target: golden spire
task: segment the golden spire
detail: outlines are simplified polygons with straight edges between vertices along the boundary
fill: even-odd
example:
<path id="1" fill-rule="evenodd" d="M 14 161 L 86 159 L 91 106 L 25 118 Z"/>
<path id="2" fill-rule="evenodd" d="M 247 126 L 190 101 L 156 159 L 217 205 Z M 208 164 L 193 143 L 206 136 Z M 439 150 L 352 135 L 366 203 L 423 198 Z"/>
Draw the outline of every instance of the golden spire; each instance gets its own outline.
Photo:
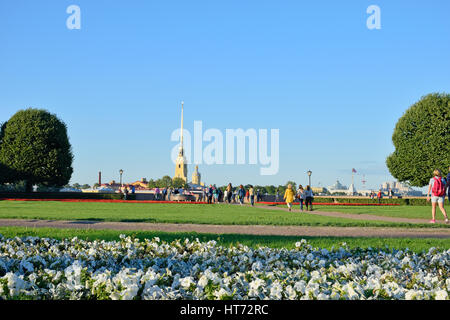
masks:
<path id="1" fill-rule="evenodd" d="M 184 101 L 182 101 L 181 104 L 182 104 L 181 115 L 181 125 L 180 142 L 180 154 L 183 155 L 184 155 L 183 144 L 183 122 L 184 118 L 183 113 L 184 105 Z"/>

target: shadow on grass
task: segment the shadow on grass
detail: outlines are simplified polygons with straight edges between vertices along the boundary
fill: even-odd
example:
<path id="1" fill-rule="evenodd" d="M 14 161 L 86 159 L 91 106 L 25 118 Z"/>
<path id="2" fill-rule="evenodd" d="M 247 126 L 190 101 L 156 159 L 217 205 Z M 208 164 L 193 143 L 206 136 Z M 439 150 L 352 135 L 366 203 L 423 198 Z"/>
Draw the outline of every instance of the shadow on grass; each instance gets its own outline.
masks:
<path id="1" fill-rule="evenodd" d="M 157 222 L 156 219 L 150 218 L 143 218 L 141 219 L 122 219 L 118 221 L 121 222 L 135 222 L 139 223 L 140 222 L 155 223 Z"/>
<path id="2" fill-rule="evenodd" d="M 102 222 L 106 221 L 104 220 L 106 219 L 98 218 L 85 218 L 81 219 L 76 219 L 76 221 L 73 221 L 69 223 L 78 224 L 92 224 Z"/>

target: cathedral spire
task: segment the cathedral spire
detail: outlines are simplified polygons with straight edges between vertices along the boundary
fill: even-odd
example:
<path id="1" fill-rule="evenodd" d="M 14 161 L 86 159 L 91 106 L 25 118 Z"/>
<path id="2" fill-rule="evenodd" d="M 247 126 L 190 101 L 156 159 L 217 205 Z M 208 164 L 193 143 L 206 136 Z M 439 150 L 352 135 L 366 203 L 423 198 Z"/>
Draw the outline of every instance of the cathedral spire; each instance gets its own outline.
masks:
<path id="1" fill-rule="evenodd" d="M 184 101 L 182 101 L 181 104 L 182 104 L 181 113 L 181 124 L 180 141 L 180 149 L 179 153 L 182 155 L 184 155 L 183 142 L 183 127 L 184 117 L 183 113 L 184 105 Z"/>
<path id="2" fill-rule="evenodd" d="M 183 138 L 183 128 L 184 116 L 183 112 L 184 107 L 184 103 L 182 100 L 181 117 L 181 123 L 180 142 L 179 153 L 177 158 L 176 161 L 175 174 L 174 178 L 181 178 L 185 181 L 187 182 L 187 167 L 186 160 L 184 155 Z"/>

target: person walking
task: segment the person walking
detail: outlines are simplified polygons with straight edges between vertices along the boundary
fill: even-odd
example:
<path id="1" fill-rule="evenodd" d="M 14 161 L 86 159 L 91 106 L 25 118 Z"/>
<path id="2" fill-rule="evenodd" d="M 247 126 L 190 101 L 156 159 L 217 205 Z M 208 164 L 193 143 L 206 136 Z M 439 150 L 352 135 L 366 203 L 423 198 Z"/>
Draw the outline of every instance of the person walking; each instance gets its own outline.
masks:
<path id="1" fill-rule="evenodd" d="M 213 191 L 214 203 L 218 203 L 219 193 L 218 189 L 217 188 L 215 184 L 213 187 Z"/>
<path id="2" fill-rule="evenodd" d="M 210 185 L 207 191 L 207 197 L 208 201 L 207 199 L 208 204 L 212 204 L 213 193 L 213 189 L 212 185 Z"/>
<path id="3" fill-rule="evenodd" d="M 244 188 L 243 185 L 240 185 L 238 192 L 238 196 L 241 207 L 244 203 L 244 199 L 246 194 L 246 192 Z"/>
<path id="4" fill-rule="evenodd" d="M 254 190 L 252 185 L 250 185 L 250 187 L 248 191 L 249 196 L 250 200 L 251 206 L 254 206 Z"/>
<path id="5" fill-rule="evenodd" d="M 225 189 L 223 195 L 223 202 L 227 202 L 228 196 L 228 191 L 229 190 Z"/>
<path id="6" fill-rule="evenodd" d="M 202 197 L 202 201 L 203 201 L 207 202 L 208 200 L 208 188 L 206 187 L 204 187 L 202 191 L 203 195 Z"/>
<path id="7" fill-rule="evenodd" d="M 231 201 L 233 194 L 233 190 L 232 185 L 233 184 L 229 183 L 226 189 L 227 193 L 227 200 L 230 205 Z"/>
<path id="8" fill-rule="evenodd" d="M 379 192 L 377 194 L 378 204 L 381 204 L 382 194 L 381 190 L 379 190 Z"/>
<path id="9" fill-rule="evenodd" d="M 172 188 L 169 188 L 168 190 L 167 197 L 168 201 L 170 201 L 171 196 L 172 192 Z"/>
<path id="10" fill-rule="evenodd" d="M 295 194 L 292 188 L 292 185 L 290 184 L 288 184 L 288 186 L 286 190 L 283 198 L 284 198 L 289 209 L 290 212 L 292 209 L 292 203 L 294 200 Z"/>
<path id="11" fill-rule="evenodd" d="M 450 204 L 450 166 L 449 168 L 449 173 L 447 175 L 447 186 L 448 196 L 447 194 L 449 202 Z"/>
<path id="12" fill-rule="evenodd" d="M 129 191 L 126 185 L 124 188 L 124 200 L 128 200 L 128 195 Z"/>
<path id="13" fill-rule="evenodd" d="M 307 212 L 309 208 L 309 211 L 313 211 L 312 203 L 313 199 L 313 195 L 314 196 L 310 186 L 308 184 L 305 191 L 304 189 L 305 204 Z"/>
<path id="14" fill-rule="evenodd" d="M 303 213 L 303 206 L 305 198 L 304 195 L 305 197 L 304 189 L 302 185 L 300 184 L 299 183 L 299 187 L 297 191 L 297 198 L 299 199 L 300 205 L 300 209 Z"/>
<path id="15" fill-rule="evenodd" d="M 442 177 L 442 172 L 438 169 L 433 171 L 434 176 L 430 180 L 429 186 L 427 194 L 427 202 L 431 200 L 432 208 L 432 220 L 430 220 L 430 223 L 436 223 L 435 217 L 436 213 L 436 206 L 438 205 L 440 210 L 444 216 L 445 222 L 447 225 L 449 222 L 444 205 L 445 194 L 447 187 L 447 183 L 446 179 Z M 430 191 L 431 193 L 431 198 L 430 197 Z"/>

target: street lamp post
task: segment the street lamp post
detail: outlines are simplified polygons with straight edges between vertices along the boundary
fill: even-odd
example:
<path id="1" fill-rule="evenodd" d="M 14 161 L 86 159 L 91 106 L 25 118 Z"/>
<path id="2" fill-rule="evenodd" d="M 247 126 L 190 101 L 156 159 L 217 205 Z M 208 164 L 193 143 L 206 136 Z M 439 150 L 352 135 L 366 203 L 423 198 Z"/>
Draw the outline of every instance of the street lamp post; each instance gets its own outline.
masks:
<path id="1" fill-rule="evenodd" d="M 308 169 L 307 174 L 309 178 L 309 186 L 312 187 L 311 184 L 311 178 L 312 172 L 313 171 L 309 170 Z"/>
<path id="2" fill-rule="evenodd" d="M 122 181 L 123 170 L 121 169 L 119 170 L 120 176 L 120 185 L 123 186 Z"/>

